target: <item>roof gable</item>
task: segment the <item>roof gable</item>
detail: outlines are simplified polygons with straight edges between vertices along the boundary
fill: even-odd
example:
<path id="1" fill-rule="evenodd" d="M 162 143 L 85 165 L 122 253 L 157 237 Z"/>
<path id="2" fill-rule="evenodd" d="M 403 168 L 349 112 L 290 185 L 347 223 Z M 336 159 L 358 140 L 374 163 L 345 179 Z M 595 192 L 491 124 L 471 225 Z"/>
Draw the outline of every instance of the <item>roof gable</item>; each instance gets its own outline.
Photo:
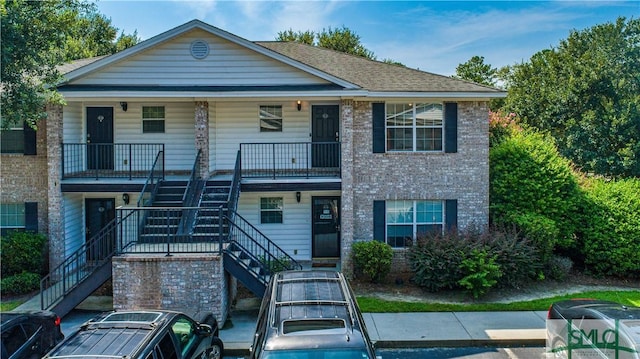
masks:
<path id="1" fill-rule="evenodd" d="M 121 52 L 107 57 L 83 60 L 61 67 L 62 71 L 67 70 L 65 85 L 83 85 L 178 86 L 182 85 L 199 86 L 263 86 L 286 85 L 319 85 L 336 84 L 345 88 L 358 88 L 355 85 L 282 55 L 197 20 L 190 22 L 149 39 Z M 202 41 L 208 45 L 208 56 L 199 59 L 191 55 L 191 47 L 197 41 Z"/>

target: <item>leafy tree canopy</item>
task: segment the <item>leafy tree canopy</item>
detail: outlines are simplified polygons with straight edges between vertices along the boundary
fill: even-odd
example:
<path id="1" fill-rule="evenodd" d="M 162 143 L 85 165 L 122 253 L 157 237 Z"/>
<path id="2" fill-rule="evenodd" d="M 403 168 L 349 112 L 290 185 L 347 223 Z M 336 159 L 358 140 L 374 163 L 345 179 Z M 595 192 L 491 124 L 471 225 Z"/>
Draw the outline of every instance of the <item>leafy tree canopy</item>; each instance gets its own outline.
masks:
<path id="1" fill-rule="evenodd" d="M 614 177 L 640 177 L 640 75 L 640 19 L 618 18 L 616 22 L 603 24 L 581 31 L 572 31 L 567 39 L 560 42 L 557 48 L 547 49 L 536 53 L 528 62 L 512 66 L 508 81 L 508 95 L 504 109 L 517 113 L 524 123 L 542 130 L 553 136 L 561 153 L 584 171 Z"/>
<path id="2" fill-rule="evenodd" d="M 376 60 L 374 53 L 363 46 L 360 40 L 360 36 L 344 26 L 343 27 L 334 29 L 330 27 L 317 33 L 312 31 L 299 31 L 295 32 L 291 29 L 285 31 L 279 32 L 276 41 L 291 41 L 330 49 L 341 52 L 364 57 L 371 60 Z M 389 59 L 384 61 L 391 62 Z"/>
<path id="3" fill-rule="evenodd" d="M 466 62 L 458 65 L 456 68 L 456 74 L 452 77 L 462 79 L 489 86 L 496 86 L 496 78 L 498 71 L 489 64 L 484 64 L 484 56 L 474 56 Z"/>
<path id="4" fill-rule="evenodd" d="M 62 63 L 81 58 L 110 54 L 131 46 L 139 41 L 135 32 L 130 35 L 121 34 L 117 37 L 118 31 L 105 16 L 98 13 L 95 4 L 80 0 L 41 0 L 37 1 L 19 0 L 0 0 L 1 52 L 1 72 L 2 128 L 20 126 L 24 120 L 33 126 L 36 120 L 47 116 L 43 108 L 47 102 L 62 103 L 62 99 L 51 85 L 59 81 L 60 77 L 56 67 Z"/>

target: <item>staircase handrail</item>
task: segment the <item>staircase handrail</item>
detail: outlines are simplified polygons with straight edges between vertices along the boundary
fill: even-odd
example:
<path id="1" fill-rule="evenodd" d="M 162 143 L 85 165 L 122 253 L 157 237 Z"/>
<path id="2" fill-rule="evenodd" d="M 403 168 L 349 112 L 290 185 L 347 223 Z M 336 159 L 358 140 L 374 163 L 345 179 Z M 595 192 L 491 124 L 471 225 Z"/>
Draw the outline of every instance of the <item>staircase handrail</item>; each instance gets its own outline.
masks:
<path id="1" fill-rule="evenodd" d="M 137 207 L 143 207 L 145 203 L 144 200 L 144 196 L 146 192 L 151 192 L 151 197 L 148 203 L 152 203 L 156 193 L 157 189 L 157 184 L 160 180 L 164 179 L 164 150 L 160 150 L 157 154 L 151 169 L 143 187 L 140 193 L 137 203 Z M 155 172 L 160 159 L 162 159 L 162 173 L 156 180 Z"/>
<path id="2" fill-rule="evenodd" d="M 44 277 L 40 281 L 40 303 L 43 310 L 49 309 L 57 302 L 104 264 L 111 260 L 118 250 L 116 244 L 117 236 L 117 230 L 122 220 L 126 220 L 126 216 L 122 218 L 115 218 L 106 225 L 60 264 L 54 268 Z M 89 248 L 99 248 L 99 260 L 89 263 L 86 256 Z M 53 288 L 60 283 L 63 288 Z"/>
<path id="3" fill-rule="evenodd" d="M 232 180 L 227 203 L 231 214 L 235 214 L 237 209 L 237 204 L 239 196 L 240 191 L 241 175 L 241 152 L 242 151 L 238 150 L 236 158 Z"/>
<path id="4" fill-rule="evenodd" d="M 229 241 L 234 243 L 242 248 L 259 262 L 262 269 L 266 272 L 271 272 L 271 268 L 266 267 L 273 262 L 278 263 L 278 267 L 290 270 L 295 269 L 302 269 L 302 265 L 299 263 L 248 221 L 239 214 L 230 210 L 224 216 L 221 205 L 220 214 L 223 215 L 229 224 Z M 264 251 L 264 253 L 254 253 L 249 246 L 244 245 L 236 240 L 236 236 L 234 229 L 240 230 L 250 242 L 252 248 L 256 246 Z M 267 262 L 263 264 L 263 260 Z"/>
<path id="5" fill-rule="evenodd" d="M 193 205 L 192 201 L 195 196 L 197 187 L 195 184 L 196 180 L 201 178 L 199 174 L 200 172 L 200 160 L 202 149 L 199 149 L 195 159 L 189 179 L 182 199 L 182 203 L 184 207 L 189 207 Z"/>

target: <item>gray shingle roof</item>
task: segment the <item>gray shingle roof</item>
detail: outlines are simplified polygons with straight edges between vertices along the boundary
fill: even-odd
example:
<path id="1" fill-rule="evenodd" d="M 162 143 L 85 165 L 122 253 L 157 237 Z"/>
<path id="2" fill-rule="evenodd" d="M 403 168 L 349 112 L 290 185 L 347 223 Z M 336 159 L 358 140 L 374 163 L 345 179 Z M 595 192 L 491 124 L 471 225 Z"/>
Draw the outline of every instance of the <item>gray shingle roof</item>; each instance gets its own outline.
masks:
<path id="1" fill-rule="evenodd" d="M 295 60 L 360 86 L 368 91 L 393 92 L 460 92 L 499 93 L 503 91 L 497 89 L 441 75 L 426 72 L 398 65 L 369 60 L 365 58 L 314 46 L 291 42 L 257 42 L 255 43 Z"/>

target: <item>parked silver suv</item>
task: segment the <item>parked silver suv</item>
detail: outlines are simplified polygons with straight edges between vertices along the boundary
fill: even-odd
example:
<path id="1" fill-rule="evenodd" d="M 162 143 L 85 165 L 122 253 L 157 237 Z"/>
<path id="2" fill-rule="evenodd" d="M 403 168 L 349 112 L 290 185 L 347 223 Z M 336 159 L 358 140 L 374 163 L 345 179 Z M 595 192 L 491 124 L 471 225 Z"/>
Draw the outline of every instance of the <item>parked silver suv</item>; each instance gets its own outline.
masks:
<path id="1" fill-rule="evenodd" d="M 288 271 L 277 273 L 273 276 L 266 290 L 259 313 L 254 340 L 252 345 L 250 358 L 271 359 L 376 359 L 374 348 L 368 336 L 365 324 L 352 291 L 347 281 L 341 273 L 333 271 L 308 270 L 306 271 Z"/>

